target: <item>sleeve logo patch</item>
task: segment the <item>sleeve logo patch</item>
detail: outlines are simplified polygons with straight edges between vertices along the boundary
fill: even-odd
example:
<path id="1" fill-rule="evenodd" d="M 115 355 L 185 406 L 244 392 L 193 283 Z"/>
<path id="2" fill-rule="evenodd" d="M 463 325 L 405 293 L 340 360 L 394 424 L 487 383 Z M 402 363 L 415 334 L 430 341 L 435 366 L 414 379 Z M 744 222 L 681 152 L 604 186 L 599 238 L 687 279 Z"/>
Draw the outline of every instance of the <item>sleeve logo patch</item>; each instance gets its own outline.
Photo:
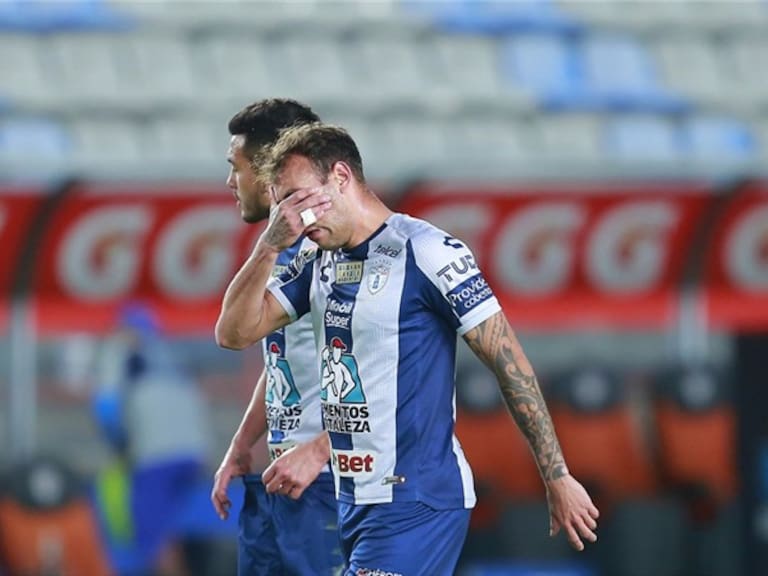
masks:
<path id="1" fill-rule="evenodd" d="M 479 273 L 465 281 L 451 290 L 446 295 L 450 304 L 456 313 L 458 317 L 462 317 L 479 305 L 493 296 L 493 292 L 483 276 Z"/>
<path id="2" fill-rule="evenodd" d="M 443 278 L 449 283 L 454 281 L 458 277 L 465 275 L 470 272 L 478 269 L 478 267 L 474 260 L 474 258 L 471 254 L 467 254 L 454 261 L 438 270 L 437 275 L 438 278 Z"/>

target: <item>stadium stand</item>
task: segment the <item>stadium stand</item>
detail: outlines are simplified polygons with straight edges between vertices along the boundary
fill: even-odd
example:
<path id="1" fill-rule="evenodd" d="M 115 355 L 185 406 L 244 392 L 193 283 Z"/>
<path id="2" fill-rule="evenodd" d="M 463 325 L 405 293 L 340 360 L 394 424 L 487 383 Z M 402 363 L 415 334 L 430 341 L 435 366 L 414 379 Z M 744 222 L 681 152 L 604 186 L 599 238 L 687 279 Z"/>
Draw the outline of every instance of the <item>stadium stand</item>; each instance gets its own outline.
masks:
<path id="1" fill-rule="evenodd" d="M 57 460 L 41 457 L 4 471 L 0 493 L 0 566 L 15 576 L 30 576 L 40 574 L 90 574 L 108 576 L 113 573 L 106 556 L 92 505 L 85 492 L 83 484 L 69 468 Z"/>
<path id="2" fill-rule="evenodd" d="M 120 156 L 124 170 L 141 165 L 148 176 L 162 171 L 174 152 L 168 144 L 152 145 L 159 134 L 191 123 L 194 141 L 225 121 L 232 109 L 257 96 L 283 94 L 311 101 L 319 111 L 347 126 L 366 126 L 365 141 L 372 173 L 407 178 L 416 168 L 435 174 L 464 156 L 509 171 L 535 163 L 545 174 L 555 159 L 602 163 L 711 165 L 736 162 L 749 163 L 766 156 L 768 83 L 750 67 L 768 48 L 760 32 L 768 27 L 767 9 L 760 3 L 741 3 L 738 10 L 724 2 L 707 11 L 691 10 L 691 3 L 529 1 L 505 3 L 393 1 L 355 4 L 343 11 L 332 1 L 302 2 L 288 11 L 264 2 L 229 2 L 224 10 L 205 3 L 151 3 L 78 0 L 44 13 L 34 3 L 7 1 L 0 12 L 0 48 L 4 55 L 0 80 L 0 122 L 24 113 L 35 126 L 50 125 L 50 150 L 97 172 Z M 422 130 L 441 135 L 450 151 L 434 142 L 391 155 L 393 142 L 409 142 Z M 204 162 L 209 146 L 195 142 L 193 155 L 211 176 L 218 167 L 218 157 Z M 0 166 L 19 166 L 17 148 L 0 148 Z M 114 153 L 103 151 L 104 136 L 117 146 Z M 413 116 L 429 116 L 428 124 L 414 125 Z M 489 138 L 481 149 L 473 145 L 479 134 Z"/>

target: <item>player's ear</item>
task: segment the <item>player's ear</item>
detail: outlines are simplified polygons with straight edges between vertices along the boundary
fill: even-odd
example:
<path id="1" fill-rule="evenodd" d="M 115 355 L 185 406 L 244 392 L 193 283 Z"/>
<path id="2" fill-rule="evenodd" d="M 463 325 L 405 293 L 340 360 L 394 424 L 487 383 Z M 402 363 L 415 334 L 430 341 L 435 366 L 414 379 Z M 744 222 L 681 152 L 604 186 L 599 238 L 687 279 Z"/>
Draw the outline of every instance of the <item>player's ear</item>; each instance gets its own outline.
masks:
<path id="1" fill-rule="evenodd" d="M 352 179 L 352 171 L 347 163 L 342 161 L 338 161 L 332 165 L 330 177 L 332 183 L 342 192 L 346 186 Z"/>

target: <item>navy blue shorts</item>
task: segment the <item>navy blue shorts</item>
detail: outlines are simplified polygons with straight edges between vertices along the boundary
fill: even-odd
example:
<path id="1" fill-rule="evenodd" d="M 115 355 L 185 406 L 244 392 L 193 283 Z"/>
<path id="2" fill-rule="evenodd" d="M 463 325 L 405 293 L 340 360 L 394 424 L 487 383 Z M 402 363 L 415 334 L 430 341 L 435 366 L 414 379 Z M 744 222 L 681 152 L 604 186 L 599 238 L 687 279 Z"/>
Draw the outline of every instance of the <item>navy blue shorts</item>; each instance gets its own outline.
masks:
<path id="1" fill-rule="evenodd" d="M 409 502 L 367 505 L 354 505 L 338 502 L 342 548 L 349 563 L 345 576 L 453 576 L 468 531 L 471 509 L 436 510 L 420 502 Z"/>
<path id="2" fill-rule="evenodd" d="M 345 563 L 341 553 L 337 523 L 338 518 L 333 479 L 331 474 L 321 474 L 315 482 L 296 500 L 280 495 L 266 493 L 260 475 L 251 475 L 244 477 L 245 493 L 243 506 L 239 518 L 238 561 L 238 576 L 320 576 L 341 574 Z"/>

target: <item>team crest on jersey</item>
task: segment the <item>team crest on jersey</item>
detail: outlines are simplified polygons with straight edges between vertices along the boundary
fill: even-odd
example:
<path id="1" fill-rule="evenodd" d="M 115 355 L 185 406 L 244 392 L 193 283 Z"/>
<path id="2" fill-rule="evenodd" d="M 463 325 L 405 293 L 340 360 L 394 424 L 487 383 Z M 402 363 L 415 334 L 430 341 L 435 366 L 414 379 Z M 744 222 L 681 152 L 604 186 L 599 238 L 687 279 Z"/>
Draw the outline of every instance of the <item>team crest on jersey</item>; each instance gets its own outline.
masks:
<path id="1" fill-rule="evenodd" d="M 340 337 L 333 337 L 328 345 L 321 352 L 322 364 L 321 401 L 336 402 L 342 404 L 364 404 L 366 400 L 359 374 L 357 362 L 353 355 L 346 353 L 347 347 Z"/>
<path id="2" fill-rule="evenodd" d="M 369 270 L 367 278 L 367 283 L 368 291 L 373 295 L 377 293 L 384 288 L 389 276 L 391 267 L 388 262 L 376 262 Z"/>
<path id="3" fill-rule="evenodd" d="M 267 379 L 265 397 L 266 401 L 271 404 L 279 402 L 285 407 L 293 406 L 301 402 L 301 397 L 294 382 L 293 376 L 288 363 L 281 355 L 281 350 L 276 342 L 271 342 L 268 347 L 266 361 Z"/>

